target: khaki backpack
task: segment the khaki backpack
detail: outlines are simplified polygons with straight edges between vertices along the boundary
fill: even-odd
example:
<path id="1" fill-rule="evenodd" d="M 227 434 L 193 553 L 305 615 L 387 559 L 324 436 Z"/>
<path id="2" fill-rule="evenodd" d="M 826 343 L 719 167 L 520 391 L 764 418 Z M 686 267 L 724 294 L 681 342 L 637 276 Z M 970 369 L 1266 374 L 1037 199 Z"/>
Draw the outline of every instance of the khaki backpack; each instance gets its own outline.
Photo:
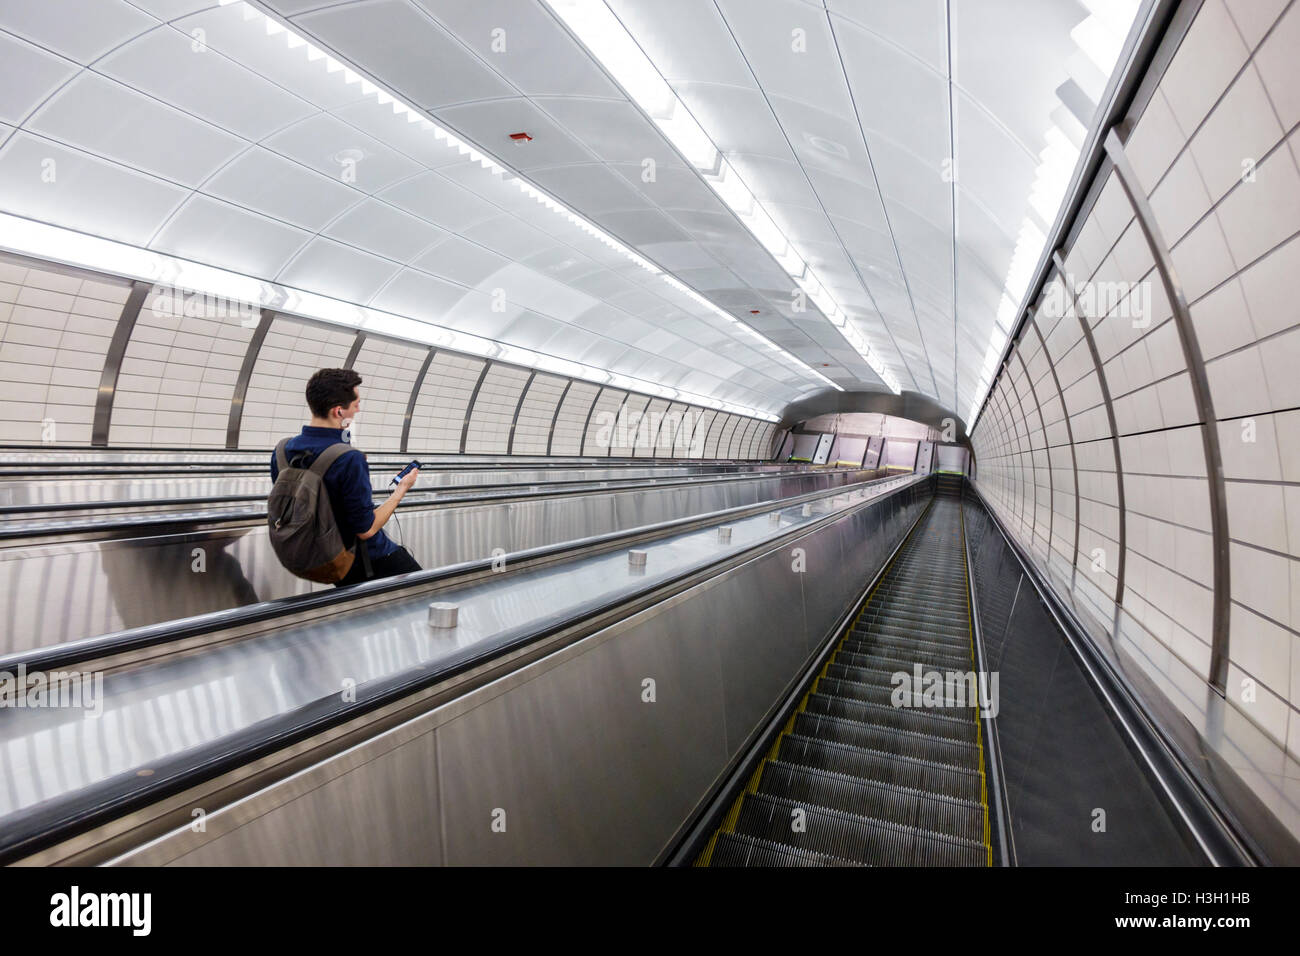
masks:
<path id="1" fill-rule="evenodd" d="M 347 443 L 339 442 L 322 451 L 307 468 L 292 466 L 286 454 L 287 438 L 280 441 L 276 448 L 278 475 L 268 499 L 267 516 L 270 543 L 282 565 L 296 576 L 318 583 L 338 583 L 351 569 L 359 546 L 363 563 L 369 573 L 369 554 L 360 538 L 354 548 L 345 548 L 323 480 L 325 474 L 338 458 L 355 449 Z"/>

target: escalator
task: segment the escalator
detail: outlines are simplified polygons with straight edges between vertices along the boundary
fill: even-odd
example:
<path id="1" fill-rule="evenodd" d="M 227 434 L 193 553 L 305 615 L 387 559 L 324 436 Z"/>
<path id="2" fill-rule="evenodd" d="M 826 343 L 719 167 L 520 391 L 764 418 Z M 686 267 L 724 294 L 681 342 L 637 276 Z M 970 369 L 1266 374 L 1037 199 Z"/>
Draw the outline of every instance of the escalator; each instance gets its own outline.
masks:
<path id="1" fill-rule="evenodd" d="M 966 565 L 960 477 L 939 476 L 934 500 L 893 559 L 752 776 L 695 862 L 699 866 L 830 866 L 853 865 L 989 866 L 993 863 L 983 738 L 977 706 L 923 706 L 898 706 L 895 699 L 913 686 L 915 672 L 976 672 Z"/>

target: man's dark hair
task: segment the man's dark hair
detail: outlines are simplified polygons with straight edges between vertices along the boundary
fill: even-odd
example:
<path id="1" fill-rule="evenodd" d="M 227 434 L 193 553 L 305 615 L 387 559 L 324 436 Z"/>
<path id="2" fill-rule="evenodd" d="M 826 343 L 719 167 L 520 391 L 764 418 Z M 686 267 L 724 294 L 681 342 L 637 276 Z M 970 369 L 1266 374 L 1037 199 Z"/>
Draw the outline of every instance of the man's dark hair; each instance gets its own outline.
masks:
<path id="1" fill-rule="evenodd" d="M 319 370 L 311 376 L 306 387 L 306 401 L 314 416 L 321 418 L 327 418 L 334 407 L 351 405 L 356 397 L 356 388 L 362 381 L 362 377 L 352 369 L 331 368 Z"/>

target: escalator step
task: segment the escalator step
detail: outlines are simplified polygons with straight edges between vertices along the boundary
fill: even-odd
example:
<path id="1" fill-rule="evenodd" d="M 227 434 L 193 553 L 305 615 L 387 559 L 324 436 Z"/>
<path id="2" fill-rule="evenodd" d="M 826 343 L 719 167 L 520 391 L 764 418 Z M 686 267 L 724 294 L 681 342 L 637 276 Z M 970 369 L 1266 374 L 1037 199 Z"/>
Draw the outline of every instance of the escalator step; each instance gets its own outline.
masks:
<path id="1" fill-rule="evenodd" d="M 957 837 L 975 843 L 982 843 L 985 812 L 979 804 L 954 800 L 892 785 L 864 781 L 853 777 L 776 761 L 770 761 L 765 765 L 758 793 L 783 798 L 801 805 L 808 805 Z"/>
<path id="2" fill-rule="evenodd" d="M 964 708 L 936 709 L 895 707 L 892 703 L 880 705 L 819 693 L 808 696 L 804 712 L 852 720 L 860 723 L 923 734 L 939 738 L 974 744 L 976 740 L 976 727 L 972 714 Z"/>
<path id="3" fill-rule="evenodd" d="M 848 650 L 863 651 L 876 647 L 887 648 L 913 649 L 938 654 L 952 655 L 969 663 L 971 654 L 969 641 L 956 638 L 948 639 L 941 639 L 933 635 L 926 638 L 911 638 L 877 631 L 869 632 L 853 631 L 843 640 L 842 646 Z"/>
<path id="4" fill-rule="evenodd" d="M 918 649 L 873 648 L 867 651 L 856 651 L 843 648 L 835 652 L 834 661 L 842 665 L 882 668 L 892 668 L 895 672 L 901 670 L 911 673 L 915 664 L 920 663 L 924 669 L 952 667 L 963 670 L 969 669 L 969 659 L 964 661 L 951 655 L 940 655 L 922 652 Z"/>
<path id="5" fill-rule="evenodd" d="M 743 801 L 735 830 L 740 833 L 785 844 L 807 851 L 825 853 L 875 866 L 922 865 L 985 865 L 987 853 L 985 846 L 960 839 L 893 824 L 887 824 L 849 814 L 827 811 L 760 794 L 747 794 Z M 802 830 L 796 829 L 799 816 L 795 811 L 802 811 Z"/>
<path id="6" fill-rule="evenodd" d="M 737 833 L 719 833 L 709 863 L 709 867 L 738 867 L 751 866 L 774 867 L 844 867 L 860 865 L 825 854 L 806 851 L 790 846 Z"/>
<path id="7" fill-rule="evenodd" d="M 867 633 L 850 635 L 841 642 L 841 649 L 855 653 L 869 653 L 876 650 L 887 654 L 897 651 L 912 656 L 925 654 L 944 661 L 945 665 L 969 669 L 971 658 L 969 646 L 954 640 L 950 642 L 909 640 L 893 635 Z"/>
<path id="8" fill-rule="evenodd" d="M 977 771 L 942 765 L 929 761 L 900 757 L 896 755 L 792 734 L 782 737 L 777 756 L 783 761 L 874 781 L 946 796 L 969 802 L 977 802 L 980 798 L 980 779 Z"/>
<path id="9" fill-rule="evenodd" d="M 933 737 L 923 734 L 876 726 L 848 720 L 802 712 L 795 717 L 794 731 L 802 735 L 934 762 L 967 769 L 978 769 L 979 755 L 975 745 Z"/>

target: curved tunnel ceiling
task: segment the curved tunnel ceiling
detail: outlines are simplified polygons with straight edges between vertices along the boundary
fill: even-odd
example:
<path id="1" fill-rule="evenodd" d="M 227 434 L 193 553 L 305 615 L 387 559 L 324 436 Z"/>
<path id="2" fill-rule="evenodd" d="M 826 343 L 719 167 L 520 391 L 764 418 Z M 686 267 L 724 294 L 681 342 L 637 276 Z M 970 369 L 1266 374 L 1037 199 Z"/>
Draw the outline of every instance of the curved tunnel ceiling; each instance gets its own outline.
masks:
<path id="1" fill-rule="evenodd" d="M 716 151 L 713 174 L 699 166 L 565 24 L 561 2 L 405 0 L 51 0 L 0 11 L 0 211 L 451 329 L 771 416 L 821 390 L 897 387 L 957 410 L 982 399 L 988 354 L 1000 352 L 1010 320 L 1004 303 L 1027 235 L 1045 232 L 1059 202 L 1043 179 L 1051 153 L 1060 167 L 1062 137 L 1082 141 L 1080 121 L 1105 78 L 1079 46 L 1095 54 L 1099 24 L 1121 40 L 1137 0 L 806 2 L 799 0 L 609 0 L 608 8 Z M 781 259 L 727 197 L 739 182 L 792 252 Z M 823 293 L 798 312 L 792 258 Z M 1015 31 L 1019 70 L 1008 74 L 996 38 Z M 846 335 L 868 344 L 880 375 Z"/>

